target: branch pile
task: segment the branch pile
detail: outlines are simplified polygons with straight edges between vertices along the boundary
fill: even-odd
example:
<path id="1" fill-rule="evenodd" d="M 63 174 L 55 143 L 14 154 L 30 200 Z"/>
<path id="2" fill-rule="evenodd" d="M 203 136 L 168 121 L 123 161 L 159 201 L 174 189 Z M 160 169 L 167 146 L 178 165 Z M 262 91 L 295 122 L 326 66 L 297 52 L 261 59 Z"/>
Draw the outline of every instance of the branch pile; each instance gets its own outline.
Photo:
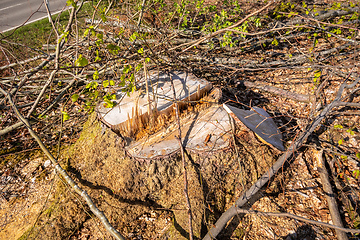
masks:
<path id="1" fill-rule="evenodd" d="M 108 107 L 112 107 L 116 88 L 121 88 L 125 93 L 136 91 L 139 77 L 143 74 L 143 69 L 154 70 L 185 70 L 207 79 L 223 90 L 223 102 L 231 101 L 249 108 L 250 104 L 263 105 L 270 103 L 269 108 L 278 115 L 284 125 L 282 129 L 287 139 L 293 142 L 271 171 L 265 175 L 235 204 L 231 213 L 205 237 L 215 237 L 249 199 L 248 192 L 252 196 L 266 184 L 286 162 L 292 159 L 313 133 L 319 135 L 327 130 L 338 116 L 348 115 L 353 116 L 359 115 L 359 58 L 358 49 L 360 41 L 359 15 L 360 9 L 359 4 L 324 4 L 310 4 L 287 1 L 270 1 L 266 4 L 254 3 L 220 2 L 214 5 L 200 1 L 170 5 L 162 1 L 141 1 L 133 8 L 129 4 L 117 5 L 114 0 L 107 3 L 100 1 L 91 16 L 79 19 L 83 2 L 73 5 L 68 23 L 62 27 L 58 22 L 52 22 L 54 41 L 44 45 L 42 49 L 29 48 L 33 56 L 28 59 L 20 59 L 7 50 L 17 44 L 9 40 L 11 36 L 1 36 L 0 45 L 2 56 L 0 86 L 5 92 L 0 92 L 1 140 L 2 154 L 35 147 L 24 127 L 25 121 L 19 121 L 6 98 L 6 92 L 13 96 L 14 104 L 47 145 L 52 145 L 59 141 L 70 140 L 70 136 L 79 132 L 81 119 L 94 109 L 97 103 L 104 100 Z M 345 148 L 343 144 L 335 151 L 341 151 L 352 159 L 356 159 L 357 146 Z M 16 146 L 19 141 L 26 142 L 21 149 Z M 353 132 L 356 127 L 348 127 Z M 356 199 L 350 204 L 358 204 Z M 293 109 L 297 103 L 299 108 Z"/>

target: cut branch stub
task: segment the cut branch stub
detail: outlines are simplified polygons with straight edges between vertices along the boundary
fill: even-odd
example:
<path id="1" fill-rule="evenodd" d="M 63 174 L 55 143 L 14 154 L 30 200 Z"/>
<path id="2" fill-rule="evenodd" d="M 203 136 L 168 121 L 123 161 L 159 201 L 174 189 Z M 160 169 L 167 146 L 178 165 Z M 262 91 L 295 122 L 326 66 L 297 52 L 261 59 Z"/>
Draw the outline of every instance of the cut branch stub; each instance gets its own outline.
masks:
<path id="1" fill-rule="evenodd" d="M 258 138 L 266 144 L 271 145 L 275 147 L 281 151 L 285 151 L 282 139 L 282 135 L 277 126 L 270 116 L 264 109 L 257 107 L 253 107 L 250 111 L 236 108 L 226 104 L 223 105 L 225 109 L 235 120 L 237 122 L 244 125 L 255 133 Z"/>

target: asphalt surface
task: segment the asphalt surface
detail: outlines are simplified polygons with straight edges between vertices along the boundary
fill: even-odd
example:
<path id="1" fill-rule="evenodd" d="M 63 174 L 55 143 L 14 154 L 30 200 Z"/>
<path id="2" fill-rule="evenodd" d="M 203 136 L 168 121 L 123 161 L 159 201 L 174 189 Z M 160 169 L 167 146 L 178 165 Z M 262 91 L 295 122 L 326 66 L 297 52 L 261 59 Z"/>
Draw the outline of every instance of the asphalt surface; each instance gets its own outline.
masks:
<path id="1" fill-rule="evenodd" d="M 0 0 L 0 32 L 5 32 L 13 29 L 23 24 L 27 24 L 47 17 L 48 16 L 45 7 L 44 0 Z M 66 0 L 48 0 L 51 13 L 54 14 L 59 12 L 66 7 Z"/>

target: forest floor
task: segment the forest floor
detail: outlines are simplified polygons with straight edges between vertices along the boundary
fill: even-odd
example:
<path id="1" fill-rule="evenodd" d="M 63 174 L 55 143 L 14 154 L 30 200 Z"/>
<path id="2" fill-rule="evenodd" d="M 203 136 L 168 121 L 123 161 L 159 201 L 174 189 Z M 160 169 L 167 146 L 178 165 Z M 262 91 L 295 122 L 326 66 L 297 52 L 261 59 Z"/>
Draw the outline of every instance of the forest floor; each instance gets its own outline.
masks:
<path id="1" fill-rule="evenodd" d="M 123 147 L 122 138 L 101 124 L 95 113 L 89 114 L 89 107 L 100 102 L 94 95 L 109 96 L 116 88 L 125 86 L 127 91 L 132 91 L 132 72 L 149 57 L 151 61 L 146 67 L 152 69 L 189 71 L 211 83 L 222 91 L 221 102 L 245 109 L 255 106 L 263 108 L 272 116 L 282 133 L 285 147 L 289 148 L 309 127 L 336 98 L 342 84 L 347 80 L 349 84 L 359 78 L 359 6 L 351 3 L 318 3 L 311 5 L 289 2 L 276 3 L 249 21 L 247 28 L 234 29 L 232 34 L 253 33 L 231 45 L 225 35 L 214 35 L 209 42 L 206 34 L 191 30 L 173 33 L 175 37 L 169 39 L 169 33 L 153 30 L 163 23 L 152 14 L 144 14 L 144 20 L 152 32 L 141 35 L 144 39 L 132 41 L 133 29 L 131 24 L 124 27 L 109 24 L 101 26 L 85 41 L 78 44 L 69 41 L 61 56 L 67 72 L 59 72 L 34 112 L 29 118 L 33 127 L 58 161 L 80 187 L 87 191 L 96 204 L 105 214 L 113 226 L 129 239 L 189 239 L 187 208 L 184 193 L 182 157 L 178 154 L 158 159 L 138 160 L 129 156 Z M 258 211 L 234 216 L 217 239 L 338 239 L 338 231 L 317 223 L 334 224 L 321 172 L 327 172 L 344 228 L 360 229 L 360 116 L 360 88 L 358 84 L 342 93 L 341 104 L 331 109 L 309 137 L 297 148 L 279 171 L 242 209 Z M 27 132 L 25 127 L 1 134 L 0 177 L 0 239 L 112 239 L 82 199 L 55 172 L 54 167 Z M 282 154 L 257 140 L 250 131 L 239 128 L 235 134 L 237 139 L 230 147 L 215 153 L 188 153 L 188 192 L 192 208 L 195 239 L 202 239 L 223 213 L 270 168 Z M 17 78 L 11 79 L 12 74 L 23 77 L 42 60 L 7 68 L 8 62 L 23 60 L 16 53 L 15 61 L 8 53 L 21 47 L 2 41 L 0 47 L 8 50 L 0 54 L 2 63 L 0 87 L 9 91 L 20 82 Z M 51 59 L 49 67 L 28 78 L 33 80 L 24 85 L 14 98 L 25 116 L 39 93 L 55 66 Z M 19 121 L 8 103 L 0 99 L 1 132 Z M 208 6 L 217 6 L 218 24 L 224 27 L 233 16 L 227 4 L 210 2 Z M 266 4 L 250 2 L 243 5 L 242 19 Z M 122 23 L 125 18 L 117 8 L 107 20 Z M 315 222 L 310 222 L 280 215 L 271 216 L 265 213 L 289 213 Z M 193 24 L 201 24 L 212 16 L 216 19 L 213 12 L 202 15 L 198 12 L 200 17 Z M 78 52 L 82 52 L 89 64 L 80 64 Z M 54 102 L 56 106 L 44 115 L 40 114 Z M 359 239 L 356 233 L 347 233 L 348 239 Z M 220 14 L 220 9 L 227 9 L 228 17 Z M 262 24 L 262 29 L 256 29 L 257 18 Z M 175 17 L 169 22 L 184 23 Z M 75 45 L 80 46 L 76 53 L 71 52 Z M 92 29 L 78 23 L 83 30 Z M 79 80 L 71 83 L 73 74 Z M 98 89 L 92 87 L 94 82 L 100 85 Z M 305 15 L 305 8 L 314 14 Z M 102 57 L 102 62 L 98 63 L 95 57 Z M 269 15 L 282 14 L 278 19 Z M 326 165 L 322 167 L 321 158 L 325 159 Z M 37 56 L 33 52 L 25 57 Z M 110 87 L 110 79 L 116 82 Z M 119 52 L 124 52 L 124 56 L 119 57 Z M 160 40 L 164 45 L 156 45 Z"/>

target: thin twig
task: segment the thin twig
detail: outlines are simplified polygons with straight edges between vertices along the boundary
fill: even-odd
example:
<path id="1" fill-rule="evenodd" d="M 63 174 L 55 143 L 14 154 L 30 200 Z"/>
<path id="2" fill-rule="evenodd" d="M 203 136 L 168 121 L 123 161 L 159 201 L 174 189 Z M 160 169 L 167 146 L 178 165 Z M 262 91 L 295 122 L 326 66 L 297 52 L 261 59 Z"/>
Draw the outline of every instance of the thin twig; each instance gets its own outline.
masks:
<path id="1" fill-rule="evenodd" d="M 179 110 L 176 96 L 176 92 L 172 77 L 170 76 L 173 91 L 174 99 L 175 110 L 179 136 L 178 135 L 178 140 L 181 152 L 183 168 L 184 170 L 184 193 L 186 200 L 187 207 L 188 213 L 189 234 L 189 239 L 192 240 L 193 238 L 192 218 L 192 214 L 189 196 L 188 195 L 188 190 L 187 171 L 187 167 L 185 159 L 184 148 L 182 144 L 180 119 L 179 116 Z"/>
<path id="2" fill-rule="evenodd" d="M 143 0 L 141 7 L 140 14 L 138 21 L 138 22 L 137 26 L 140 27 L 144 11 L 146 0 Z"/>

